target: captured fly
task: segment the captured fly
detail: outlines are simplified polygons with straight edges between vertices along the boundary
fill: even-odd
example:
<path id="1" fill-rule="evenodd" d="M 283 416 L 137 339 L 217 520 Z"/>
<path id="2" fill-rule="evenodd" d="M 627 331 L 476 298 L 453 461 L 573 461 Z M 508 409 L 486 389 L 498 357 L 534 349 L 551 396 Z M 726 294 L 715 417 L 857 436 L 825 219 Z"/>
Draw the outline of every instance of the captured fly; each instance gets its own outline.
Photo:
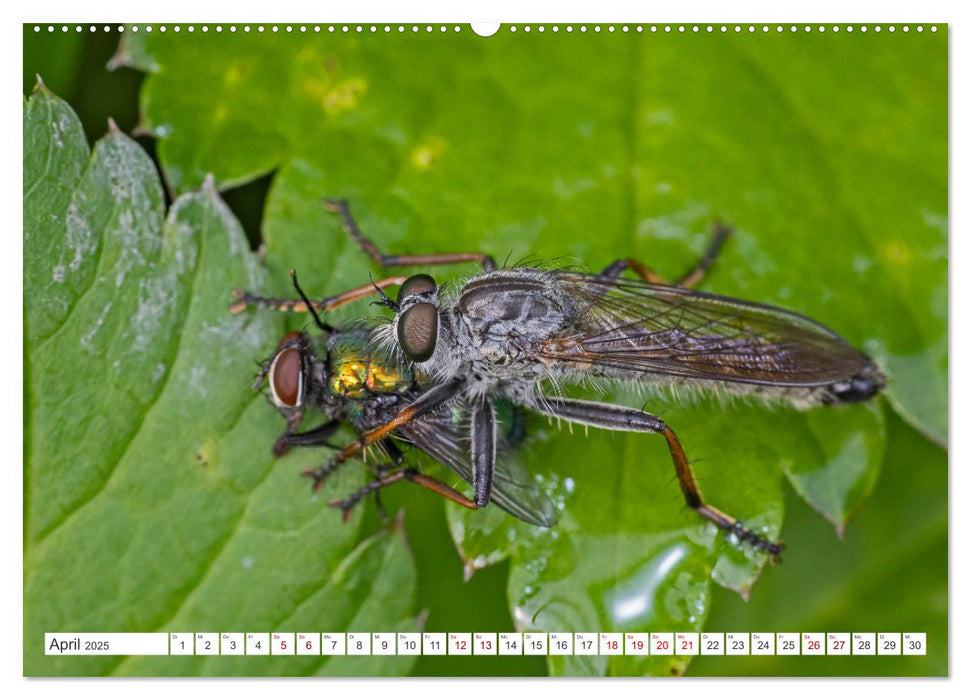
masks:
<path id="1" fill-rule="evenodd" d="M 642 410 L 543 393 L 544 387 L 594 378 L 683 385 L 760 395 L 804 407 L 863 401 L 877 394 L 887 383 L 875 363 L 825 326 L 792 311 L 690 290 L 710 267 L 729 231 L 719 227 L 704 259 L 674 284 L 667 284 L 637 260 L 619 259 L 597 274 L 519 267 L 498 270 L 491 257 L 481 254 L 385 256 L 357 229 L 345 202 L 329 202 L 357 243 L 383 266 L 479 261 L 484 271 L 457 289 L 441 290 L 431 276 L 422 273 L 403 280 L 395 302 L 381 291 L 397 277 L 373 285 L 395 316 L 376 332 L 421 374 L 433 378 L 433 388 L 337 454 L 328 469 L 453 401 L 469 407 L 470 417 L 470 458 L 474 496 L 462 505 L 481 509 L 494 498 L 497 481 L 495 401 L 505 399 L 550 417 L 606 429 L 661 434 L 666 440 L 687 505 L 717 526 L 775 557 L 783 547 L 744 527 L 738 520 L 704 501 L 677 436 L 661 419 Z M 628 268 L 640 277 L 638 281 L 620 277 Z"/>
<path id="2" fill-rule="evenodd" d="M 347 302 L 348 294 L 310 305 L 297 286 L 303 302 L 272 301 L 239 292 L 235 312 L 252 303 L 295 310 L 310 309 L 323 334 L 313 337 L 302 331 L 285 334 L 272 357 L 262 364 L 254 389 L 268 384 L 268 398 L 286 420 L 286 429 L 273 446 L 277 457 L 296 447 L 331 445 L 328 441 L 343 424 L 349 424 L 361 435 L 391 421 L 403 408 L 421 400 L 429 388 L 412 369 L 402 368 L 391 356 L 369 344 L 371 329 L 359 325 L 341 330 L 321 322 L 313 307 L 330 309 Z M 448 411 L 429 412 L 376 442 L 388 462 L 377 467 L 376 479 L 355 493 L 329 504 L 342 509 L 346 520 L 352 508 L 367 495 L 402 480 L 411 481 L 460 503 L 467 499 L 447 485 L 406 466 L 398 441 L 415 446 L 471 483 L 473 471 L 470 461 L 467 412 L 459 402 Z M 548 497 L 515 459 L 502 459 L 496 470 L 492 501 L 517 518 L 536 525 L 550 526 L 556 522 L 556 511 Z M 306 472 L 317 490 L 337 464 Z M 320 414 L 323 422 L 306 432 L 298 431 L 308 412 Z"/>

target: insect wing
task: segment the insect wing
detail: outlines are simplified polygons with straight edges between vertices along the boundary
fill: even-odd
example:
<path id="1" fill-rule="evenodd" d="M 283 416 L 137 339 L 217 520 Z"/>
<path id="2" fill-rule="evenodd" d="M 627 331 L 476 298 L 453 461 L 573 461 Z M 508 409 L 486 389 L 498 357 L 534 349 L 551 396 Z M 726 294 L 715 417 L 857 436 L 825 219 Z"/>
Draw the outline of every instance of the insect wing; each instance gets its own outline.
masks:
<path id="1" fill-rule="evenodd" d="M 578 306 L 573 324 L 541 343 L 538 356 L 611 377 L 661 376 L 749 384 L 797 387 L 823 386 L 854 376 L 873 363 L 829 328 L 803 316 L 779 308 L 681 288 L 579 273 L 560 272 L 555 274 L 565 294 Z"/>
<path id="2" fill-rule="evenodd" d="M 491 498 L 491 502 L 517 518 L 531 524 L 547 527 L 553 526 L 557 520 L 557 512 L 552 501 L 518 460 L 509 455 L 503 455 L 501 448 L 497 454 Z M 469 437 L 450 411 L 446 409 L 417 419 L 398 429 L 400 435 L 472 484 L 472 472 Z"/>

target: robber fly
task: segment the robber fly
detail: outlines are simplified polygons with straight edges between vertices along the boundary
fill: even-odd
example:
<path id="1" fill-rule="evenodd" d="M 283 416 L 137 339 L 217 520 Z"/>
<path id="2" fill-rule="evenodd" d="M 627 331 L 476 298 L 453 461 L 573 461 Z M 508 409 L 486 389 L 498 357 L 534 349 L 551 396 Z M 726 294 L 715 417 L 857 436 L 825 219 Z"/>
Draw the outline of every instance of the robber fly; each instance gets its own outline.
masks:
<path id="1" fill-rule="evenodd" d="M 339 214 L 349 235 L 381 266 L 442 264 L 475 261 L 483 271 L 456 289 L 441 290 L 429 274 L 387 278 L 371 285 L 395 316 L 375 334 L 421 374 L 433 378 L 433 386 L 383 424 L 365 432 L 321 469 L 329 469 L 452 402 L 459 401 L 470 411 L 470 466 L 474 498 L 452 499 L 469 508 L 483 508 L 495 498 L 497 482 L 495 402 L 504 398 L 546 416 L 605 429 L 660 434 L 665 438 L 687 506 L 725 531 L 775 557 L 783 547 L 744 527 L 740 521 L 704 501 L 678 437 L 663 420 L 642 410 L 545 394 L 542 387 L 595 378 L 693 386 L 777 399 L 801 407 L 859 402 L 875 396 L 887 383 L 874 362 L 825 326 L 804 316 L 778 308 L 691 290 L 713 263 L 730 230 L 718 226 L 706 255 L 684 276 L 671 285 L 637 260 L 620 259 L 597 274 L 523 267 L 498 269 L 492 257 L 478 253 L 385 256 L 356 226 L 345 201 L 329 201 L 327 207 Z M 396 300 L 391 300 L 383 289 L 401 283 Z M 641 279 L 623 279 L 625 269 Z"/>
<path id="2" fill-rule="evenodd" d="M 331 446 L 329 440 L 344 423 L 352 426 L 361 434 L 387 423 L 405 407 L 421 401 L 430 388 L 413 369 L 399 366 L 387 353 L 368 343 L 372 330 L 362 323 L 339 329 L 322 321 L 315 311 L 335 308 L 360 295 L 360 289 L 319 302 L 309 302 L 293 276 L 293 283 L 301 298 L 300 302 L 262 298 L 239 291 L 232 311 L 238 312 L 250 304 L 274 306 L 283 310 L 310 310 L 322 334 L 312 337 L 304 331 L 285 334 L 272 357 L 262 363 L 254 388 L 267 384 L 267 397 L 286 420 L 286 428 L 273 447 L 277 457 L 296 447 Z M 466 408 L 457 401 L 446 410 L 431 411 L 381 439 L 376 445 L 388 461 L 377 466 L 375 479 L 355 493 L 329 504 L 342 510 L 346 520 L 354 506 L 366 496 L 401 480 L 410 481 L 453 500 L 463 501 L 465 497 L 447 485 L 403 464 L 406 460 L 397 443 L 402 441 L 423 451 L 465 479 L 472 480 Z M 525 522 L 548 527 L 556 522 L 556 511 L 551 501 L 517 460 L 508 456 L 497 466 L 492 500 L 501 508 Z M 336 465 L 305 471 L 318 490 Z M 323 422 L 308 431 L 298 432 L 307 413 L 321 414 Z"/>

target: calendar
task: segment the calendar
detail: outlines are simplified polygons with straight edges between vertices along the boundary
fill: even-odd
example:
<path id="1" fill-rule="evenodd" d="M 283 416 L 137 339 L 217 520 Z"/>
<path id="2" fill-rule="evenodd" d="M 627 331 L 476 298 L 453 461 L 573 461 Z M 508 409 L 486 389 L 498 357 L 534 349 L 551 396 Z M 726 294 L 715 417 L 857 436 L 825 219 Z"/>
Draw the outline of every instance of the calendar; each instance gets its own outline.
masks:
<path id="1" fill-rule="evenodd" d="M 318 655 L 486 656 L 495 655 L 570 655 L 695 656 L 699 654 L 739 656 L 758 655 L 821 655 L 840 656 L 881 654 L 887 656 L 924 655 L 928 652 L 926 633 L 714 633 L 524 633 L 394 633 L 388 632 L 306 633 L 174 633 L 120 633 L 116 634 L 48 633 L 45 637 L 45 654 L 52 656 L 108 656 L 227 655 L 271 656 Z M 795 646 L 796 637 L 802 640 L 802 647 Z"/>

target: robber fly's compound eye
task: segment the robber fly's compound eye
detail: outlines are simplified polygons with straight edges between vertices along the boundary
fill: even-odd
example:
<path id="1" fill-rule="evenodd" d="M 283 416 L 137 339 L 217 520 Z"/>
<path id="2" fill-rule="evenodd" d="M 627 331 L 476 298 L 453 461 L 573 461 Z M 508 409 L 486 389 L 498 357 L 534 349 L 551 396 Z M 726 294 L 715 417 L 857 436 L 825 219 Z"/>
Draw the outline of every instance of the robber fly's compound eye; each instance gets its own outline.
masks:
<path id="1" fill-rule="evenodd" d="M 414 305 L 400 315 L 397 325 L 397 336 L 400 347 L 405 357 L 414 362 L 423 362 L 427 360 L 433 355 L 437 341 L 438 325 L 438 310 L 432 303 L 423 302 Z M 424 277 L 431 280 L 426 274 L 415 277 Z M 413 276 L 405 284 L 415 279 Z"/>
<path id="2" fill-rule="evenodd" d="M 429 274 L 416 274 L 406 279 L 402 284 L 399 290 L 398 301 L 400 303 L 409 296 L 434 292 L 436 288 L 435 280 Z"/>
<path id="3" fill-rule="evenodd" d="M 284 337 L 270 367 L 268 375 L 271 397 L 274 404 L 281 408 L 291 408 L 302 405 L 304 396 L 304 376 L 301 350 L 293 345 L 294 336 L 299 337 L 299 333 L 291 333 Z"/>

